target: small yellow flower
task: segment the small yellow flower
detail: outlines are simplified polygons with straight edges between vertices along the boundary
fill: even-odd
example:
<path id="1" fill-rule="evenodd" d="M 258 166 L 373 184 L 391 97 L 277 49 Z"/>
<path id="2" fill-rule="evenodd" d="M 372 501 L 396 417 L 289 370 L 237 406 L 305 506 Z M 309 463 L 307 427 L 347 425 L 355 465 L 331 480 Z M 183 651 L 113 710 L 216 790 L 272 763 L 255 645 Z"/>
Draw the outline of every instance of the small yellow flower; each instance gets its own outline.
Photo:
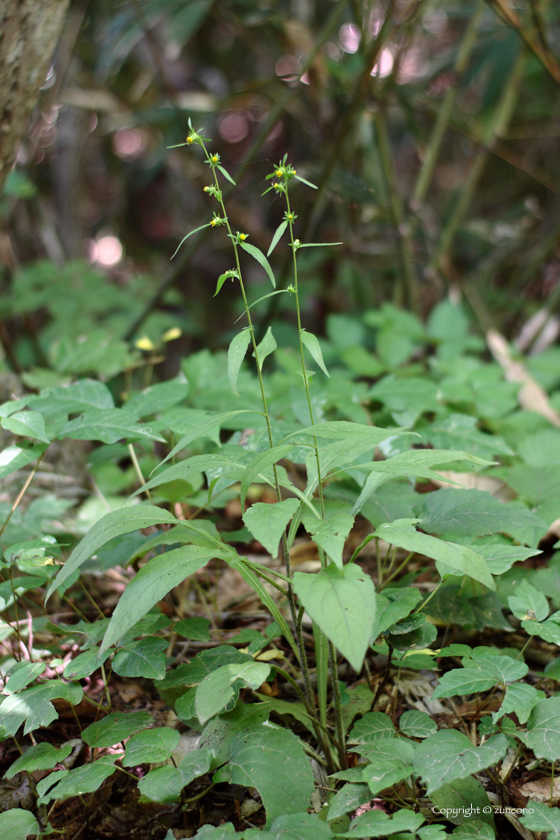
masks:
<path id="1" fill-rule="evenodd" d="M 206 185 L 203 189 L 203 191 L 207 193 L 209 191 L 209 187 L 207 186 Z"/>
<path id="2" fill-rule="evenodd" d="M 214 219 L 212 219 L 210 223 L 211 226 L 215 227 L 217 223 L 218 222 Z"/>
<path id="3" fill-rule="evenodd" d="M 220 158 L 216 155 L 213 155 L 211 159 L 214 164 L 218 163 L 219 159 Z"/>
<path id="4" fill-rule="evenodd" d="M 292 171 L 293 176 L 294 175 L 296 175 L 296 171 L 294 168 Z"/>
<path id="5" fill-rule="evenodd" d="M 153 351 L 155 348 L 155 346 L 149 337 L 145 336 L 138 339 L 135 343 L 135 345 L 138 349 L 146 351 Z"/>
<path id="6" fill-rule="evenodd" d="M 276 177 L 281 178 L 283 175 L 284 174 L 282 170 L 281 169 L 277 169 L 275 173 Z"/>
<path id="7" fill-rule="evenodd" d="M 246 238 L 246 234 L 242 233 L 239 235 L 239 239 L 244 242 L 247 237 Z"/>
<path id="8" fill-rule="evenodd" d="M 182 332 L 179 327 L 174 327 L 169 329 L 163 334 L 162 338 L 162 342 L 168 342 L 177 339 L 181 336 Z"/>
<path id="9" fill-rule="evenodd" d="M 191 145 L 193 142 L 193 141 L 192 137 L 188 136 L 186 139 L 186 143 L 187 145 Z"/>

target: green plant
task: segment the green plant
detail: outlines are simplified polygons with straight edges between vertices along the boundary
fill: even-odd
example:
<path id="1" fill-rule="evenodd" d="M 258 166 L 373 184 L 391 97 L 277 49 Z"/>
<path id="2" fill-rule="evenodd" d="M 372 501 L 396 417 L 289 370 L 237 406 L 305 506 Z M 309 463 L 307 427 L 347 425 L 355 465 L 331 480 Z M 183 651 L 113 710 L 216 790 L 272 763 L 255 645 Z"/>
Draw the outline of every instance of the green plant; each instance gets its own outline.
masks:
<path id="1" fill-rule="evenodd" d="M 0 628 L 7 654 L 0 662 L 5 681 L 0 719 L 4 741 L 47 729 L 58 717 L 53 700 L 75 707 L 84 699 L 84 684 L 96 674 L 104 691 L 93 705 L 99 718 L 80 731 L 89 759 L 69 769 L 70 744 L 32 743 L 11 765 L 6 775 L 27 774 L 36 802 L 35 813 L 11 807 L 0 818 L 0 826 L 17 837 L 49 832 L 49 813 L 57 802 L 94 793 L 114 774 L 136 778 L 133 769 L 143 764 L 139 802 L 171 803 L 180 813 L 223 783 L 257 789 L 265 813 L 237 825 L 203 826 L 200 838 L 283 838 L 388 837 L 428 840 L 451 836 L 492 838 L 508 795 L 507 781 L 516 768 L 537 761 L 552 775 L 560 753 L 560 701 L 554 692 L 560 671 L 548 648 L 547 668 L 536 676 L 525 660 L 530 644 L 560 644 L 557 554 L 545 566 L 516 565 L 542 553 L 537 546 L 559 513 L 560 432 L 537 413 L 517 409 L 517 386 L 505 382 L 498 364 L 485 362 L 460 306 L 445 301 L 434 309 L 427 324 L 389 304 L 358 319 L 332 318 L 323 342 L 301 326 L 297 253 L 314 244 L 299 242 L 291 190 L 302 179 L 285 158 L 270 175 L 272 194 L 284 200 L 287 208 L 266 256 L 230 227 L 219 177 L 232 178 L 192 127 L 186 145 L 201 147 L 214 180 L 205 190 L 220 207 L 207 226 L 227 232 L 236 266 L 219 277 L 216 294 L 228 278 L 239 284 L 248 326 L 232 339 L 227 356 L 202 352 L 184 359 L 182 377 L 137 391 L 132 388 L 119 408 L 108 385 L 84 378 L 0 405 L 1 426 L 15 437 L 2 454 L 0 477 L 10 477 L 34 462 L 12 504 L 3 504 L 1 597 L 6 617 Z M 258 599 L 273 621 L 229 639 L 206 618 L 163 613 L 158 605 L 187 580 L 195 587 L 205 568 L 232 571 Z M 275 284 L 268 257 L 287 237 L 294 275 L 289 287 L 271 292 L 295 303 L 298 351 L 278 347 L 271 329 L 258 344 L 244 280 L 244 253 L 252 257 Z M 42 495 L 24 503 L 53 440 L 96 441 L 89 468 L 110 510 L 104 514 L 87 500 L 75 518 L 62 498 Z M 201 735 L 196 748 L 177 760 L 178 732 L 144 710 L 112 712 L 111 677 L 148 680 L 184 724 Z M 134 568 L 110 618 L 90 596 L 101 617 L 93 619 L 77 596 L 88 574 L 116 565 Z M 46 591 L 48 601 L 83 613 L 76 622 L 21 619 Z M 528 829 L 560 835 L 557 810 L 535 801 L 520 820 Z M 556 350 L 530 362 L 558 408 Z M 294 571 L 290 558 L 301 536 L 317 545 L 318 563 L 314 571 Z M 216 512 L 238 499 L 243 524 L 236 534 L 218 527 Z M 504 501 L 482 489 L 464 489 L 467 479 L 490 486 L 498 478 L 517 499 Z M 176 637 L 203 643 L 189 662 L 175 663 Z M 477 644 L 476 632 L 488 629 L 503 635 L 501 646 Z M 256 539 L 271 557 L 266 563 L 239 549 Z M 428 692 L 414 694 L 414 676 L 428 670 Z M 464 638 L 451 642 L 438 628 L 460 626 Z M 437 727 L 436 709 L 443 709 L 454 725 Z M 255 374 L 243 368 L 248 349 L 253 348 Z M 85 533 L 60 568 L 68 542 Z M 38 650 L 35 639 L 47 631 L 52 643 Z M 474 696 L 459 713 L 452 698 Z M 492 800 L 479 779 L 482 772 L 494 788 Z M 381 796 L 383 809 L 361 808 Z M 276 697 L 270 683 L 281 686 L 288 700 Z M 308 370 L 308 353 L 319 372 Z M 38 781 L 32 774 L 53 770 Z"/>

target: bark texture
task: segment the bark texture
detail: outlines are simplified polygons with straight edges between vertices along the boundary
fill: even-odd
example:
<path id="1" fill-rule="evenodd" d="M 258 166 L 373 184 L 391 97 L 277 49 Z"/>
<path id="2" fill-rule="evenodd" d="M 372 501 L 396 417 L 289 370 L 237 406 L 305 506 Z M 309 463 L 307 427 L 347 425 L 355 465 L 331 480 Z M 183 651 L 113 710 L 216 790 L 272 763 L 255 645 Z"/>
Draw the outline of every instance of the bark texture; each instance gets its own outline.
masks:
<path id="1" fill-rule="evenodd" d="M 0 0 L 0 194 L 16 156 L 19 144 L 24 135 L 28 120 L 46 76 L 70 0 Z"/>

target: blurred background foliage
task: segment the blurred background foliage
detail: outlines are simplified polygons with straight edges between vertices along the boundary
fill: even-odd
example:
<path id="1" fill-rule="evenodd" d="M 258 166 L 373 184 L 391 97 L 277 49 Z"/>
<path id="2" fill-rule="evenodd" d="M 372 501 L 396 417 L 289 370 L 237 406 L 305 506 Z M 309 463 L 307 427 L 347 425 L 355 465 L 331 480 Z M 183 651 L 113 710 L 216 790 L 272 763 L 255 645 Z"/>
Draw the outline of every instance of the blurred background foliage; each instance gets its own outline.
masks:
<path id="1" fill-rule="evenodd" d="M 360 315 L 385 303 L 404 307 L 424 319 L 439 300 L 464 301 L 481 332 L 493 325 L 514 339 L 535 314 L 519 340 L 520 349 L 541 349 L 557 339 L 560 290 L 560 73 L 557 46 L 560 41 L 560 5 L 544 0 L 152 0 L 74 0 L 53 63 L 0 204 L 0 333 L 5 367 L 23 375 L 27 387 L 46 387 L 73 375 L 99 374 L 104 379 L 139 366 L 145 371 L 160 363 L 164 379 L 178 370 L 180 358 L 204 347 L 217 350 L 232 337 L 241 308 L 237 286 L 228 283 L 214 300 L 217 277 L 232 265 L 229 242 L 221 230 L 204 231 L 188 240 L 174 260 L 169 260 L 182 236 L 209 219 L 214 208 L 203 190 L 208 170 L 194 149 L 168 147 L 185 141 L 189 118 L 207 136 L 238 184 L 226 203 L 232 224 L 265 252 L 283 215 L 282 202 L 266 190 L 265 177 L 283 154 L 318 190 L 299 184 L 292 195 L 301 241 L 343 242 L 342 246 L 300 252 L 304 324 L 342 348 L 360 345 Z M 278 295 L 260 305 L 256 317 L 262 334 L 271 323 L 280 346 L 297 341 L 288 296 Z M 390 307 L 383 312 L 384 354 L 400 354 L 402 314 Z M 270 290 L 266 276 L 252 259 L 245 269 L 251 300 Z M 290 283 L 290 249 L 279 245 L 271 259 L 280 287 Z"/>

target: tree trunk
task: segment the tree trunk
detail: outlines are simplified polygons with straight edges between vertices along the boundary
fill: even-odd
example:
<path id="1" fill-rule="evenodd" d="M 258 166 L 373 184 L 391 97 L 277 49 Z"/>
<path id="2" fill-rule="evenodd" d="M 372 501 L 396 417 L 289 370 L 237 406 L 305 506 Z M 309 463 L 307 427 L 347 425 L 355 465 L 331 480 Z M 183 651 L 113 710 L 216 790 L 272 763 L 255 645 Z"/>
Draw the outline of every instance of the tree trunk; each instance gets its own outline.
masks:
<path id="1" fill-rule="evenodd" d="M 46 76 L 63 23 L 69 0 L 0 0 L 0 194 L 16 156 L 19 144 L 24 135 L 28 120 Z"/>

